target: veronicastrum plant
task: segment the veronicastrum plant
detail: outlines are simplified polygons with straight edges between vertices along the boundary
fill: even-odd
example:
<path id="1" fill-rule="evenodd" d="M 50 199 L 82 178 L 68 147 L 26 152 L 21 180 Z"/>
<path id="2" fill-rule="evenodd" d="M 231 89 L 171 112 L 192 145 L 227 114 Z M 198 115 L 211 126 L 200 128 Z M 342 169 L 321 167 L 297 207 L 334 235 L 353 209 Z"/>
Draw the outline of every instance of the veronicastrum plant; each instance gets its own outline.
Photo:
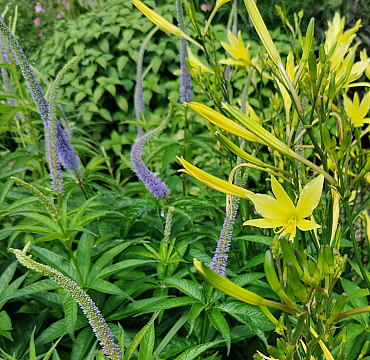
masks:
<path id="1" fill-rule="evenodd" d="M 325 42 L 316 45 L 314 32 L 315 22 L 312 18 L 304 35 L 299 27 L 303 13 L 294 16 L 294 24 L 290 23 L 283 8 L 276 7 L 285 27 L 291 32 L 292 48 L 286 60 L 282 58 L 253 0 L 244 0 L 244 4 L 266 53 L 250 58 L 249 50 L 237 28 L 237 1 L 233 2 L 230 20 L 230 29 L 225 35 L 225 42 L 218 43 L 212 33 L 212 21 L 220 6 L 231 6 L 229 1 L 218 1 L 205 26 L 199 23 L 193 1 L 185 1 L 187 23 L 197 34 L 196 38 L 189 38 L 182 29 L 170 23 L 138 0 L 134 0 L 133 4 L 164 31 L 189 41 L 190 48 L 186 62 L 194 84 L 193 90 L 203 102 L 185 102 L 184 106 L 200 116 L 193 119 L 205 118 L 208 127 L 229 154 L 233 167 L 228 182 L 207 173 L 183 158 L 179 158 L 185 172 L 207 186 L 227 194 L 225 222 L 214 258 L 209 267 L 194 258 L 194 264 L 200 275 L 215 288 L 234 298 L 251 305 L 258 306 L 276 327 L 278 339 L 267 347 L 270 358 L 258 350 L 255 359 L 360 359 L 367 353 L 368 343 L 365 335 L 360 344 L 347 343 L 347 331 L 358 314 L 363 314 L 367 320 L 370 308 L 364 300 L 370 289 L 368 259 L 362 250 L 369 251 L 369 239 L 365 240 L 364 229 L 355 233 L 356 218 L 369 219 L 369 180 L 370 162 L 368 154 L 369 122 L 367 115 L 370 107 L 368 82 L 355 82 L 369 70 L 370 61 L 364 51 L 360 61 L 355 60 L 358 43 L 353 45 L 361 20 L 352 28 L 345 30 L 345 19 L 335 14 L 333 21 L 328 23 Z M 224 276 L 239 198 L 249 201 L 255 212 L 246 219 L 244 226 L 252 226 L 251 233 L 269 238 L 264 263 L 266 279 L 279 301 L 272 301 L 233 283 Z M 250 171 L 264 172 L 271 185 L 274 196 L 249 190 L 240 179 L 248 177 Z M 364 295 L 351 295 L 355 284 L 348 280 L 348 260 L 359 277 L 358 285 L 363 285 Z M 270 90 L 269 102 L 263 100 L 257 84 L 262 78 Z M 235 80 L 240 76 L 244 77 L 244 87 L 241 94 L 234 90 Z M 353 87 L 363 95 L 351 95 Z M 276 317 L 275 309 L 281 310 L 280 316 Z M 353 253 L 346 251 L 346 247 L 352 247 Z"/>

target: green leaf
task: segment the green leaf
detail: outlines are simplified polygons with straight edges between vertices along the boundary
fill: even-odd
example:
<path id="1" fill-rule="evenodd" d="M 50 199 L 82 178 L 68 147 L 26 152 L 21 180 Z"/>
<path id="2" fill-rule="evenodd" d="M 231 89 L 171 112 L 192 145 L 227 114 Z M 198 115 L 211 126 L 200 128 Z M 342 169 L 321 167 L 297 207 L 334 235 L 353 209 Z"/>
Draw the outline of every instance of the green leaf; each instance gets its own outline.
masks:
<path id="1" fill-rule="evenodd" d="M 201 313 L 204 309 L 206 305 L 198 302 L 193 304 L 190 311 L 188 315 L 188 320 L 190 327 L 188 334 L 188 336 L 190 336 L 194 328 L 195 320 L 199 317 Z"/>
<path id="2" fill-rule="evenodd" d="M 256 266 L 264 263 L 265 254 L 263 253 L 262 253 L 255 256 L 247 262 L 248 263 L 239 270 L 240 271 L 244 271 L 245 269 L 249 269 Z"/>
<path id="3" fill-rule="evenodd" d="M 129 260 L 125 260 L 112 265 L 106 267 L 101 270 L 97 275 L 98 278 L 104 278 L 118 272 L 128 268 L 146 265 L 149 263 L 156 263 L 156 261 L 145 260 L 135 259 L 131 259 Z"/>
<path id="4" fill-rule="evenodd" d="M 1 275 L 0 280 L 0 298 L 4 290 L 9 284 L 16 270 L 18 263 L 17 261 L 13 261 L 10 265 L 8 265 Z"/>
<path id="5" fill-rule="evenodd" d="M 129 57 L 124 55 L 125 56 L 120 56 L 117 60 L 117 69 L 120 74 L 124 68 L 129 60 Z"/>
<path id="6" fill-rule="evenodd" d="M 103 52 L 104 53 L 109 53 L 109 42 L 107 38 L 104 38 L 98 42 L 99 49 L 100 48 Z"/>
<path id="7" fill-rule="evenodd" d="M 155 339 L 155 333 L 154 322 L 152 322 L 148 330 L 145 334 L 140 344 L 139 355 L 138 360 L 143 360 L 152 359 Z"/>
<path id="8" fill-rule="evenodd" d="M 128 110 L 128 104 L 127 100 L 124 96 L 120 95 L 117 95 L 115 98 L 117 106 L 123 111 L 126 113 Z"/>
<path id="9" fill-rule="evenodd" d="M 124 242 L 105 252 L 96 262 L 93 266 L 90 272 L 87 283 L 89 287 L 93 282 L 94 282 L 98 274 L 109 261 L 119 254 L 129 246 L 135 242 L 133 241 L 124 241 Z"/>
<path id="10" fill-rule="evenodd" d="M 219 341 L 215 341 L 209 342 L 205 344 L 201 344 L 193 347 L 187 350 L 176 358 L 175 360 L 193 360 L 205 351 L 217 345 L 218 345 L 225 341 L 223 340 Z"/>
<path id="11" fill-rule="evenodd" d="M 11 299 L 15 298 L 29 295 L 40 292 L 52 290 L 59 289 L 60 287 L 57 283 L 49 279 L 43 279 L 45 280 L 40 280 L 32 284 L 28 285 L 21 289 L 17 290 L 13 293 L 10 295 L 8 295 L 7 299 Z"/>
<path id="12" fill-rule="evenodd" d="M 206 311 L 206 313 L 213 326 L 220 332 L 223 337 L 226 341 L 227 349 L 227 354 L 228 356 L 230 352 L 231 342 L 231 335 L 229 326 L 227 322 L 223 316 L 218 310 L 214 308 L 210 308 L 210 309 Z"/>
<path id="13" fill-rule="evenodd" d="M 32 167 L 30 166 L 24 166 L 26 167 L 22 167 L 9 170 L 1 174 L 0 175 L 0 181 L 7 179 L 14 175 L 22 172 L 25 171 L 32 169 Z"/>
<path id="14" fill-rule="evenodd" d="M 34 340 L 34 335 L 36 328 L 37 327 L 35 327 L 31 335 L 29 350 L 29 359 L 32 360 L 36 360 L 36 352 Z"/>
<path id="15" fill-rule="evenodd" d="M 133 299 L 117 286 L 109 282 L 102 279 L 96 279 L 90 284 L 90 288 L 104 293 L 118 295 L 122 296 L 128 299 L 133 301 Z"/>
<path id="16" fill-rule="evenodd" d="M 0 210 L 1 208 L 3 203 L 14 183 L 14 180 L 13 180 L 9 178 L 6 182 L 5 184 L 2 184 L 0 192 Z"/>
<path id="17" fill-rule="evenodd" d="M 13 341 L 11 334 L 12 326 L 11 320 L 9 316 L 6 311 L 5 312 L 4 310 L 0 312 L 0 335 L 1 335 L 12 341 Z"/>
<path id="18" fill-rule="evenodd" d="M 66 328 L 65 319 L 63 319 L 57 321 L 53 323 L 40 334 L 37 338 L 35 342 L 36 347 L 46 344 L 64 335 L 66 331 Z"/>
<path id="19" fill-rule="evenodd" d="M 139 345 L 147 332 L 150 331 L 152 325 L 159 314 L 159 312 L 155 312 L 149 322 L 139 331 L 127 349 L 124 356 L 124 360 L 129 360 L 133 354 L 136 349 Z M 154 329 L 153 327 L 153 331 L 154 333 Z"/>
<path id="20" fill-rule="evenodd" d="M 77 311 L 78 307 L 76 302 L 68 291 L 65 290 L 62 292 L 63 306 L 67 326 L 67 330 L 72 339 L 75 340 L 74 334 L 74 330 L 77 319 Z"/>
<path id="21" fill-rule="evenodd" d="M 38 213 L 28 212 L 17 212 L 18 215 L 30 218 L 31 219 L 35 220 L 54 230 L 55 232 L 62 233 L 62 230 L 57 223 L 53 220 L 45 216 Z"/>
<path id="22" fill-rule="evenodd" d="M 254 242 L 259 243 L 270 246 L 272 242 L 273 238 L 271 237 L 256 235 L 246 235 L 244 236 L 240 236 L 233 239 L 233 240 L 238 241 L 240 240 Z"/>
<path id="23" fill-rule="evenodd" d="M 163 282 L 170 286 L 176 288 L 181 291 L 187 295 L 196 299 L 204 303 L 205 301 L 204 294 L 203 296 L 202 290 L 202 286 L 199 284 L 193 281 L 185 279 L 173 277 L 169 278 L 167 278 L 163 280 Z"/>
<path id="24" fill-rule="evenodd" d="M 80 56 L 80 54 L 84 51 L 85 47 L 85 44 L 83 43 L 78 43 L 74 45 L 73 44 L 73 48 L 75 55 Z"/>
<path id="25" fill-rule="evenodd" d="M 73 345 L 70 360 L 85 360 L 86 352 L 90 350 L 91 346 L 91 342 L 93 341 L 94 337 L 94 333 L 92 332 L 90 327 L 87 327 L 80 332 L 77 337 L 76 340 Z"/>
<path id="26" fill-rule="evenodd" d="M 149 313 L 160 310 L 161 309 L 165 310 L 168 309 L 173 309 L 179 307 L 184 307 L 186 306 L 198 304 L 198 300 L 197 300 L 192 297 L 182 296 L 184 297 L 169 298 L 163 299 L 151 305 L 149 305 L 143 310 L 138 314 L 144 314 Z"/>
<path id="27" fill-rule="evenodd" d="M 76 258 L 77 264 L 77 266 L 84 280 L 84 283 L 86 283 L 89 271 L 91 264 L 91 255 L 92 237 L 91 235 L 87 233 L 83 233 L 79 241 L 78 245 Z"/>

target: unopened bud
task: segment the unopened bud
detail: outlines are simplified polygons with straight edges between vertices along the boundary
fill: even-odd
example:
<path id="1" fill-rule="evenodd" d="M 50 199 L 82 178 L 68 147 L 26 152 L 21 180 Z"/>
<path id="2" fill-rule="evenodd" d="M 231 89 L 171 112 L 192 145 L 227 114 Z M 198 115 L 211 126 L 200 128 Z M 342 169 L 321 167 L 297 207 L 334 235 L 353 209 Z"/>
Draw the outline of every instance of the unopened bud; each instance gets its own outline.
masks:
<path id="1" fill-rule="evenodd" d="M 342 293 L 338 298 L 335 304 L 333 309 L 332 309 L 330 317 L 327 319 L 327 323 L 329 324 L 333 323 L 337 316 L 339 316 L 343 309 L 345 305 L 347 299 L 347 295 L 346 293 Z"/>
<path id="2" fill-rule="evenodd" d="M 309 64 L 309 72 L 312 83 L 315 83 L 317 79 L 317 72 L 316 57 L 312 49 L 311 51 L 310 49 L 309 54 L 308 62 Z"/>
<path id="3" fill-rule="evenodd" d="M 319 47 L 319 59 L 322 65 L 323 64 L 326 62 L 326 56 L 325 49 L 323 44 L 322 43 Z"/>

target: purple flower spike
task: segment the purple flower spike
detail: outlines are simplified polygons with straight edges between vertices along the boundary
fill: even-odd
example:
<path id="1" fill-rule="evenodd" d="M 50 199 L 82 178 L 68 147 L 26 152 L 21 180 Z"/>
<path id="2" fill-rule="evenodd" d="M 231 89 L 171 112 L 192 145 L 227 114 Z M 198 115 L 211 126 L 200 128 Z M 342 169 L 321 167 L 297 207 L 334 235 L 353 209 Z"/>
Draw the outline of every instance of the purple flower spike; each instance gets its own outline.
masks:
<path id="1" fill-rule="evenodd" d="M 190 102 L 191 100 L 192 89 L 191 82 L 191 76 L 187 67 L 186 60 L 188 56 L 187 48 L 188 44 L 187 40 L 181 37 L 180 38 L 180 61 L 181 77 L 180 98 L 180 102 Z M 179 28 L 185 33 L 186 33 L 184 22 L 184 17 L 183 13 L 182 0 L 176 0 L 177 18 Z"/>
<path id="2" fill-rule="evenodd" d="M 231 197 L 231 201 L 233 205 L 232 208 L 231 215 L 229 209 L 225 218 L 222 231 L 221 231 L 218 244 L 216 250 L 215 254 L 212 260 L 210 267 L 212 270 L 225 277 L 225 273 L 230 245 L 232 238 L 232 234 L 237 213 L 238 205 L 240 199 L 235 197 Z"/>
<path id="3" fill-rule="evenodd" d="M 132 147 L 131 152 L 131 161 L 135 172 L 140 179 L 155 198 L 163 198 L 169 195 L 170 191 L 165 183 L 152 173 L 145 164 L 142 159 L 142 152 L 145 146 L 149 140 L 160 135 L 160 134 L 166 127 L 168 123 L 173 117 L 173 103 L 170 98 L 170 108 L 168 114 L 166 118 L 161 125 L 154 129 L 143 135 L 136 141 Z"/>
<path id="4" fill-rule="evenodd" d="M 72 297 L 80 306 L 88 320 L 90 325 L 102 348 L 103 352 L 109 359 L 116 360 L 120 360 L 123 358 L 119 346 L 114 341 L 114 336 L 112 333 L 101 312 L 89 295 L 75 282 L 57 270 L 49 266 L 41 264 L 31 259 L 31 255 L 27 256 L 26 253 L 31 243 L 28 243 L 23 251 L 16 249 L 9 249 L 14 253 L 21 264 L 27 268 L 43 274 L 53 280 L 69 293 Z"/>
<path id="5" fill-rule="evenodd" d="M 142 159 L 142 152 L 146 144 L 152 137 L 156 133 L 159 128 L 157 128 L 140 137 L 135 143 L 132 147 L 131 152 L 131 161 L 134 168 L 135 172 L 140 179 L 155 198 L 163 198 L 169 194 L 170 192 L 166 184 L 151 172 L 145 164 Z"/>

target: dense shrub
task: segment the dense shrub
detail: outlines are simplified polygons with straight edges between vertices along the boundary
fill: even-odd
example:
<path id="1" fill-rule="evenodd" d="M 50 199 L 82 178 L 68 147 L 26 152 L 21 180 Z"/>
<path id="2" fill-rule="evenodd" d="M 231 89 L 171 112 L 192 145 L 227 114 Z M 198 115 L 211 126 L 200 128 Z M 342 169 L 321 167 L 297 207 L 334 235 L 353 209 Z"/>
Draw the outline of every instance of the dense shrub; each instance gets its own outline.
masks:
<path id="1" fill-rule="evenodd" d="M 116 123 L 110 130 L 114 129 L 118 122 L 123 122 L 134 117 L 133 112 L 134 104 L 133 100 L 136 72 L 136 63 L 140 47 L 147 34 L 153 25 L 144 19 L 140 12 L 132 11 L 132 3 L 125 1 L 117 0 L 112 2 L 103 10 L 92 11 L 79 17 L 76 21 L 58 23 L 54 37 L 40 49 L 38 67 L 45 75 L 53 78 L 62 67 L 66 63 L 74 56 L 78 56 L 79 62 L 65 78 L 61 93 L 59 98 L 71 100 L 75 104 L 66 111 L 75 110 L 82 118 L 87 130 L 93 120 L 95 130 L 90 134 L 96 139 L 100 139 L 108 123 Z M 167 105 L 167 99 L 170 94 L 175 101 L 179 98 L 175 91 L 180 87 L 177 77 L 172 74 L 178 67 L 178 57 L 176 48 L 178 40 L 169 37 L 158 31 L 147 48 L 146 55 L 144 62 L 150 69 L 144 80 L 144 96 L 146 104 L 152 104 L 160 108 Z M 173 13 L 174 5 L 169 3 L 161 8 L 162 13 Z"/>

